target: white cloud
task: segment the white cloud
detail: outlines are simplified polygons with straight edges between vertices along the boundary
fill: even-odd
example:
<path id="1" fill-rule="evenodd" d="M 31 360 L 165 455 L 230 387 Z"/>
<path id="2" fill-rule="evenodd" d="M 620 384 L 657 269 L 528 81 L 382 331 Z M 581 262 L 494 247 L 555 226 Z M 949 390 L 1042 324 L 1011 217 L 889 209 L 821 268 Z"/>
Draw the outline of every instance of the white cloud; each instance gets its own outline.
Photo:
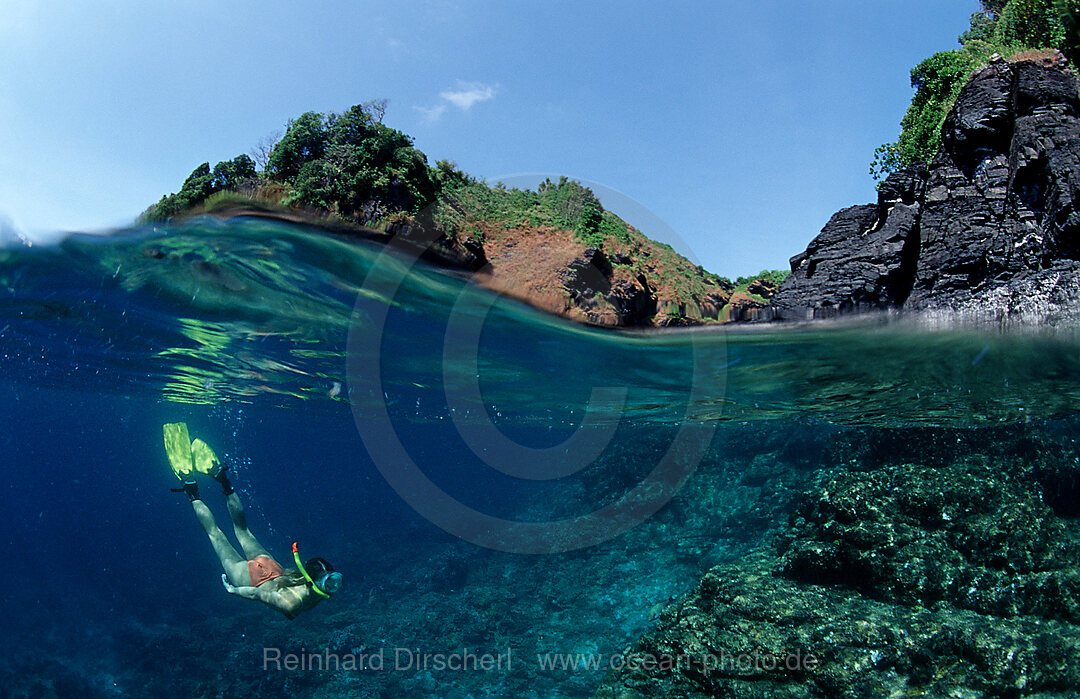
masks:
<path id="1" fill-rule="evenodd" d="M 438 121 L 447 108 L 446 104 L 439 104 L 432 107 L 415 106 L 412 108 L 421 114 L 425 121 L 432 122 Z"/>
<path id="2" fill-rule="evenodd" d="M 496 94 L 498 85 L 486 85 L 478 82 L 468 83 L 459 81 L 457 89 L 447 90 L 440 93 L 441 102 L 431 107 L 417 106 L 412 107 L 422 115 L 425 121 L 432 122 L 438 121 L 451 105 L 463 111 L 469 111 L 475 104 L 493 99 Z"/>
<path id="3" fill-rule="evenodd" d="M 496 86 L 486 85 L 479 83 L 460 83 L 457 90 L 448 90 L 440 93 L 440 97 L 463 111 L 467 111 L 476 103 L 490 100 L 494 98 L 496 93 Z"/>

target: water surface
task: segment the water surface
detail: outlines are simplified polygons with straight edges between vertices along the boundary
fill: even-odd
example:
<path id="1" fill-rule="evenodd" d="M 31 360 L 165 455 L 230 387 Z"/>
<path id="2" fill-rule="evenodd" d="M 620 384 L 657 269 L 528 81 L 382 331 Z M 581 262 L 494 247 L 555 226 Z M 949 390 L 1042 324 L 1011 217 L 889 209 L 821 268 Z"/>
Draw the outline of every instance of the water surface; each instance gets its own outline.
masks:
<path id="1" fill-rule="evenodd" d="M 894 323 L 741 331 L 719 328 L 667 333 L 617 332 L 568 324 L 380 247 L 289 224 L 254 219 L 202 220 L 176 227 L 137 228 L 106 237 L 71 236 L 55 247 L 0 248 L 0 395 L 7 407 L 0 425 L 0 447 L 8 468 L 0 504 L 10 563 L 2 612 L 10 631 L 3 660 L 17 696 L 135 696 L 169 692 L 202 696 L 249 694 L 308 696 L 589 696 L 603 670 L 542 670 L 537 653 L 613 653 L 649 629 L 666 603 L 692 586 L 706 568 L 750 551 L 790 513 L 745 475 L 770 463 L 807 473 L 837 465 L 871 430 L 933 442 L 963 435 L 990 448 L 998 432 L 1028 428 L 1067 436 L 1080 403 L 1080 347 L 1074 334 L 926 331 Z M 283 563 L 293 539 L 345 572 L 347 586 L 336 598 L 292 623 L 221 590 L 217 562 L 168 468 L 161 444 L 161 424 L 182 420 L 229 461 L 256 535 Z M 683 474 L 657 495 L 655 515 L 582 549 L 572 537 L 550 556 L 492 549 L 456 538 L 431 522 L 387 475 L 400 465 L 371 457 L 382 437 L 398 439 L 414 463 L 445 496 L 477 512 L 507 521 L 538 523 L 582 517 L 633 495 L 687 429 L 702 443 L 677 450 Z M 360 672 L 283 672 L 263 670 L 265 649 L 377 653 L 378 649 L 512 653 L 509 670 L 459 672 L 417 668 Z M 517 478 L 491 465 L 546 449 L 546 465 Z M 207 502 L 225 525 L 224 505 L 210 480 L 200 484 Z M 596 454 L 577 468 L 586 447 Z"/>

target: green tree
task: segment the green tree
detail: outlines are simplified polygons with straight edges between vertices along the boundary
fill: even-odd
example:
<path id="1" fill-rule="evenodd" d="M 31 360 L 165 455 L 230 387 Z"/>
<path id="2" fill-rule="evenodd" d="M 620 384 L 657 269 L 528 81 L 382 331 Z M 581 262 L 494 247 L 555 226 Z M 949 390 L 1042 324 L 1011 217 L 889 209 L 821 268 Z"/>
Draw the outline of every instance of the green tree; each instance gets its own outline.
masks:
<path id="1" fill-rule="evenodd" d="M 876 180 L 901 167 L 929 161 L 935 155 L 940 143 L 940 131 L 944 119 L 970 74 L 984 64 L 993 53 L 1009 56 L 1027 49 L 1060 49 L 1076 66 L 1080 53 L 1080 0 L 981 0 L 983 11 L 972 15 L 970 28 L 959 37 L 963 49 L 940 52 L 923 61 L 912 71 L 911 80 L 916 92 L 901 124 L 901 134 L 896 142 L 884 144 L 877 149 L 870 170 Z"/>
<path id="2" fill-rule="evenodd" d="M 202 200 L 209 196 L 213 191 L 213 179 L 208 162 L 204 162 L 195 169 L 186 179 L 177 197 L 181 200 L 181 206 L 187 206 Z"/>
<path id="3" fill-rule="evenodd" d="M 592 191 L 578 182 L 562 176 L 556 184 L 547 179 L 540 184 L 537 191 L 541 202 L 555 210 L 554 224 L 573 231 L 578 239 L 589 245 L 601 247 L 604 237 L 600 232 L 604 209 Z"/>
<path id="4" fill-rule="evenodd" d="M 290 122 L 284 135 L 271 151 L 266 168 L 277 178 L 287 180 L 297 176 L 305 163 L 321 158 L 326 148 L 327 138 L 326 119 L 321 113 L 307 112 Z"/>
<path id="5" fill-rule="evenodd" d="M 996 16 L 990 10 L 971 14 L 970 21 L 970 28 L 963 33 L 957 38 L 962 45 L 972 41 L 984 41 L 989 42 L 993 40 L 996 23 Z"/>
<path id="6" fill-rule="evenodd" d="M 213 193 L 213 178 L 208 162 L 197 166 L 185 180 L 179 192 L 164 197 L 145 213 L 144 217 L 149 220 L 167 220 L 187 210 L 204 200 Z"/>
<path id="7" fill-rule="evenodd" d="M 255 163 L 247 154 L 242 154 L 229 161 L 219 162 L 214 168 L 212 174 L 212 190 L 217 191 L 225 189 L 235 189 L 245 180 L 256 177 Z"/>
<path id="8" fill-rule="evenodd" d="M 434 202 L 437 186 L 424 154 L 414 148 L 410 137 L 381 123 L 385 101 L 357 104 L 341 114 L 331 113 L 324 115 L 310 112 L 291 122 L 285 135 L 275 147 L 268 165 L 272 177 L 290 186 L 293 192 L 289 202 L 334 212 L 343 217 L 368 222 L 395 211 L 416 212 Z"/>
<path id="9" fill-rule="evenodd" d="M 446 191 L 457 189 L 475 183 L 475 180 L 458 168 L 456 162 L 444 159 L 436 162 L 434 170 L 432 174 L 436 188 L 440 191 Z"/>
<path id="10" fill-rule="evenodd" d="M 1034 48 L 1066 48 L 1067 34 L 1065 18 L 1079 6 L 1077 0 L 1010 0 L 1000 12 L 996 23 L 994 37 L 997 43 L 1007 46 L 1018 46 Z"/>
<path id="11" fill-rule="evenodd" d="M 1080 0 L 1057 0 L 1055 4 L 1059 12 L 1065 33 L 1064 40 L 1061 49 L 1075 67 L 1080 67 Z"/>
<path id="12" fill-rule="evenodd" d="M 936 153 L 940 144 L 941 127 L 960 90 L 977 64 L 977 60 L 970 52 L 960 50 L 937 53 L 920 63 L 911 73 L 911 85 L 917 91 L 901 124 L 902 134 L 897 144 L 901 157 L 906 163 L 929 162 Z"/>
<path id="13" fill-rule="evenodd" d="M 183 213 L 200 204 L 216 192 L 226 189 L 234 189 L 244 180 L 255 176 L 254 163 L 248 155 L 241 155 L 231 160 L 217 163 L 212 172 L 208 162 L 200 164 L 185 180 L 179 192 L 163 197 L 157 204 L 149 208 L 143 217 L 149 220 L 166 220 Z"/>
<path id="14" fill-rule="evenodd" d="M 883 145 L 877 149 L 870 171 L 875 178 L 880 178 L 901 167 L 931 161 L 940 146 L 942 125 L 959 92 L 978 63 L 978 58 L 970 50 L 940 51 L 917 65 L 911 72 L 911 86 L 917 90 L 901 123 L 901 133 L 897 142 Z"/>

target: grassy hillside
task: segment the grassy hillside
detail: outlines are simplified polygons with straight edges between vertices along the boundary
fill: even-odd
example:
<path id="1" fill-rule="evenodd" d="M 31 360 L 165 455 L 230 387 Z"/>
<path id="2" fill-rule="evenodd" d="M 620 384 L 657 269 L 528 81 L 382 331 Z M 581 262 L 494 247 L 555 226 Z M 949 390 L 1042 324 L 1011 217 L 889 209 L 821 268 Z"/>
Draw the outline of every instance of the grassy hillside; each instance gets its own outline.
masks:
<path id="1" fill-rule="evenodd" d="M 311 215 L 340 224 L 364 226 L 391 232 L 417 226 L 433 228 L 448 246 L 478 251 L 486 265 L 478 282 L 567 317 L 601 325 L 673 325 L 720 321 L 748 316 L 729 307 L 733 299 L 741 309 L 765 306 L 775 284 L 759 286 L 757 295 L 747 290 L 761 276 L 776 282 L 786 273 L 768 272 L 735 283 L 706 271 L 662 243 L 653 240 L 602 206 L 591 190 L 573 180 L 545 181 L 534 191 L 490 185 L 459 171 L 453 163 L 441 160 L 432 167 L 408 136 L 381 123 L 384 103 L 374 102 L 355 106 L 341 114 L 306 113 L 290 122 L 282 139 L 262 153 L 261 164 L 245 154 L 211 167 L 204 162 L 185 180 L 179 192 L 165 196 L 143 214 L 145 219 L 163 221 L 178 216 L 258 204 Z"/>

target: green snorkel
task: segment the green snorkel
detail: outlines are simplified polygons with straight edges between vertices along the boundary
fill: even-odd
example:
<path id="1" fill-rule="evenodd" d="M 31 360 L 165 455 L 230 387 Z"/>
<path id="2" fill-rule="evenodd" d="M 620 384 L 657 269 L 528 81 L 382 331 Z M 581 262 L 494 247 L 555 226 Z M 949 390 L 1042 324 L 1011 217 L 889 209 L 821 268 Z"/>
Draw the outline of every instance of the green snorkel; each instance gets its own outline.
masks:
<path id="1" fill-rule="evenodd" d="M 311 586 L 316 593 L 324 598 L 328 599 L 332 596 L 317 585 L 307 571 L 301 561 L 298 551 L 298 543 L 293 541 L 292 548 L 292 552 L 296 566 L 299 571 Z"/>

